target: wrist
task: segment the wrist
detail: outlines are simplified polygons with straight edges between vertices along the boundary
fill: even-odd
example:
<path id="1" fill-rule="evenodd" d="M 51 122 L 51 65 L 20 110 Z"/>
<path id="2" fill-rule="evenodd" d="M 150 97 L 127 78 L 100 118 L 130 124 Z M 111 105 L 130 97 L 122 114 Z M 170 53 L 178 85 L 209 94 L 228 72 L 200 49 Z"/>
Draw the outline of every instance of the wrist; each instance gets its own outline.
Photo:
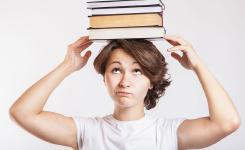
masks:
<path id="1" fill-rule="evenodd" d="M 63 62 L 58 65 L 58 69 L 59 67 L 62 71 L 63 73 L 64 71 L 65 76 L 67 76 L 74 72 L 71 65 L 70 64 L 63 61 Z"/>
<path id="2" fill-rule="evenodd" d="M 199 60 L 193 68 L 193 70 L 196 74 L 197 73 L 204 68 L 205 68 L 205 66 L 203 62 L 204 61 Z"/>

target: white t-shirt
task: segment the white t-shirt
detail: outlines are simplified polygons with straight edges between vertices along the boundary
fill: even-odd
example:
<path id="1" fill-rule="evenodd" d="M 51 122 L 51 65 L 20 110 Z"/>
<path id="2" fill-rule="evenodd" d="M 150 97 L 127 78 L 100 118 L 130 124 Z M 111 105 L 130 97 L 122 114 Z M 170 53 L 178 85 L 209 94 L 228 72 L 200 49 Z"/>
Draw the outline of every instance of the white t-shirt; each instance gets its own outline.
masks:
<path id="1" fill-rule="evenodd" d="M 116 120 L 111 114 L 101 118 L 101 117 L 90 118 L 78 117 L 73 117 L 77 128 L 77 138 L 79 150 L 178 150 L 177 137 L 177 132 L 178 126 L 186 119 L 182 118 L 169 119 L 153 117 L 147 114 L 142 118 L 138 120 L 130 121 L 122 121 Z"/>

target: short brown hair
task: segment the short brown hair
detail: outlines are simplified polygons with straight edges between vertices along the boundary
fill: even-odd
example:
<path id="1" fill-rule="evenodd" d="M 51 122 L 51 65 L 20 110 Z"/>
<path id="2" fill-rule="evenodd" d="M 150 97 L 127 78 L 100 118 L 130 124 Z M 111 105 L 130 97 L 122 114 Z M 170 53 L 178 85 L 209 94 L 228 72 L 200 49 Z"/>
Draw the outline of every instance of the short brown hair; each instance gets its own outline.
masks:
<path id="1" fill-rule="evenodd" d="M 167 64 L 164 57 L 161 53 L 152 42 L 144 39 L 113 39 L 115 40 L 110 40 L 108 44 L 102 48 L 102 49 L 98 55 L 95 59 L 93 64 L 96 71 L 100 74 L 104 76 L 106 68 L 107 63 L 110 57 L 110 53 L 114 50 L 118 48 L 119 48 L 123 49 L 126 53 L 130 55 L 138 62 L 142 69 L 144 73 L 149 79 L 151 83 L 153 86 L 153 88 L 148 90 L 147 95 L 146 95 L 144 100 L 144 104 L 147 110 L 149 110 L 155 107 L 158 102 L 160 97 L 164 95 L 167 86 L 169 86 L 171 81 L 169 81 L 169 78 L 166 78 L 167 70 Z"/>

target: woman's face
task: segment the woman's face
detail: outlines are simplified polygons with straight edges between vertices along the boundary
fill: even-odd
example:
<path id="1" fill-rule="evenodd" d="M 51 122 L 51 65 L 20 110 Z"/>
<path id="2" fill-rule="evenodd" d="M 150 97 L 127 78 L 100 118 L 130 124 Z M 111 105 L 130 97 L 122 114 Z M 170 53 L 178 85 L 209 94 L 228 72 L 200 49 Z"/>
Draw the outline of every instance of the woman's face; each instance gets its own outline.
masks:
<path id="1" fill-rule="evenodd" d="M 105 84 L 110 95 L 114 101 L 116 106 L 122 108 L 137 107 L 144 107 L 144 99 L 146 95 L 149 88 L 151 88 L 150 80 L 143 74 L 143 71 L 140 66 L 133 57 L 128 54 L 121 49 L 119 48 L 111 52 L 111 54 L 107 64 L 104 79 Z"/>

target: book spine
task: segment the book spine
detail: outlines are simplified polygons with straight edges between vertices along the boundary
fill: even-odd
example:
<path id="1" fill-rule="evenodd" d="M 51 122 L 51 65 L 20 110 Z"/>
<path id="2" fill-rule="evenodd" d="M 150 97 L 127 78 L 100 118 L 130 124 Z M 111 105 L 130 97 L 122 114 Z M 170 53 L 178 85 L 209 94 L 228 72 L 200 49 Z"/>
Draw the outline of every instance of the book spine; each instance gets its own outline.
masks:
<path id="1" fill-rule="evenodd" d="M 138 7 L 151 7 L 158 6 L 162 7 L 162 5 L 158 4 L 155 4 L 151 5 L 142 5 L 128 6 L 112 6 L 98 7 L 88 7 L 86 8 L 92 10 L 95 9 L 102 9 L 117 8 L 123 8 Z"/>
<path id="2" fill-rule="evenodd" d="M 149 14 L 149 12 L 144 12 L 146 13 L 131 13 L 117 14 L 93 14 L 88 16 L 88 17 L 97 16 L 107 16 L 120 15 L 129 15 L 133 14 L 131 15 L 138 14 Z M 151 12 L 154 13 L 158 13 L 162 14 L 162 12 Z"/>
<path id="3" fill-rule="evenodd" d="M 87 17 L 100 16 L 108 16 L 121 15 L 129 15 L 142 14 L 160 14 L 158 15 L 162 16 L 163 12 L 149 12 L 145 13 L 136 13 L 122 14 L 108 14 L 94 15 L 90 15 Z"/>
<path id="4" fill-rule="evenodd" d="M 164 26 L 159 26 L 155 25 L 153 26 L 138 26 L 124 27 L 115 27 L 101 28 L 96 28 L 88 27 L 87 30 L 96 29 L 114 29 L 127 28 L 140 28 L 149 27 L 153 27 L 164 28 Z"/>

